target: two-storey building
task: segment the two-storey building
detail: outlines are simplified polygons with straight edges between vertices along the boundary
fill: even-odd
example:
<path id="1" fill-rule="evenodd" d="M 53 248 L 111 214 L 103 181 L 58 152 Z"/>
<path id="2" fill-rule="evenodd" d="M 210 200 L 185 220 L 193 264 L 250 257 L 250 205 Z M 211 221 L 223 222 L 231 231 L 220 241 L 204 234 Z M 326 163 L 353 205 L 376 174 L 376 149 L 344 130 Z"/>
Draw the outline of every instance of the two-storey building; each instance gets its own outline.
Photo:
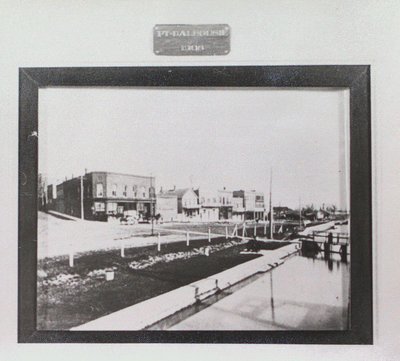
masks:
<path id="1" fill-rule="evenodd" d="M 225 187 L 221 190 L 217 191 L 220 206 L 219 211 L 219 219 L 222 220 L 228 220 L 232 219 L 233 201 L 233 192 L 228 190 L 227 191 Z"/>
<path id="2" fill-rule="evenodd" d="M 240 197 L 233 197 L 232 200 L 232 220 L 237 222 L 241 222 L 244 221 L 245 208 L 244 207 L 244 199 Z"/>
<path id="3" fill-rule="evenodd" d="M 190 188 L 185 188 L 181 189 L 173 189 L 157 194 L 157 211 L 161 216 L 164 221 L 194 221 L 199 220 L 199 211 L 200 207 L 197 194 Z"/>
<path id="4" fill-rule="evenodd" d="M 240 190 L 233 192 L 233 197 L 237 198 L 241 198 L 243 200 L 244 212 L 244 220 L 264 220 L 265 214 L 265 209 L 264 196 L 263 192 L 252 190 L 248 191 Z"/>
<path id="5" fill-rule="evenodd" d="M 93 172 L 87 173 L 83 176 L 70 179 L 65 181 L 57 186 L 57 198 L 52 200 L 53 208 L 57 211 L 81 218 L 83 209 L 84 219 L 103 220 L 119 217 L 127 213 L 132 211 L 142 218 L 148 218 L 154 215 L 156 198 L 155 195 L 155 178 L 151 177 L 109 172 Z"/>
<path id="6" fill-rule="evenodd" d="M 200 221 L 205 222 L 213 222 L 219 220 L 220 208 L 221 203 L 219 195 L 216 190 L 201 188 L 195 191 L 198 194 L 200 207 Z"/>

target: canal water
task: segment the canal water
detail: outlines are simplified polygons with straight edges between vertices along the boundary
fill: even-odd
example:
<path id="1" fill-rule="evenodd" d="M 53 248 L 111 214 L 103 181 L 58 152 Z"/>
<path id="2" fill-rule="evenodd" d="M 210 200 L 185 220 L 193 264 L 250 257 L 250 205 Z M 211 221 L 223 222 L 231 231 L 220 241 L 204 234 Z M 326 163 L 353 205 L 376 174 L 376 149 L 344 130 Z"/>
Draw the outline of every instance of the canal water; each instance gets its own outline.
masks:
<path id="1" fill-rule="evenodd" d="M 217 301 L 186 318 L 178 320 L 175 324 L 166 327 L 171 330 L 344 330 L 348 328 L 349 322 L 349 302 L 350 266 L 347 259 L 341 257 L 337 254 L 326 255 L 321 252 L 317 254 L 298 254 L 290 258 L 281 266 L 260 276 L 253 281 L 234 291 L 225 295 Z"/>

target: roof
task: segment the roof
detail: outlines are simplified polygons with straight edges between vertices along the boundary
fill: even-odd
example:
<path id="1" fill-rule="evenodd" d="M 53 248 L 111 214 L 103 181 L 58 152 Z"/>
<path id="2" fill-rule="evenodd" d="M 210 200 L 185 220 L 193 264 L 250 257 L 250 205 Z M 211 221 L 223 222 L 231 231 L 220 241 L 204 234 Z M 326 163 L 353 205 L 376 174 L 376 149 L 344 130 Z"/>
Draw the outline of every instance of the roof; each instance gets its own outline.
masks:
<path id="1" fill-rule="evenodd" d="M 280 206 L 276 207 L 275 206 L 273 207 L 274 211 L 280 211 L 278 212 L 285 211 L 291 211 L 293 210 L 288 207 L 284 206 Z"/>
<path id="2" fill-rule="evenodd" d="M 168 196 L 177 196 L 178 198 L 182 198 L 184 194 L 188 191 L 192 191 L 194 194 L 194 191 L 190 188 L 185 188 L 181 189 L 169 190 L 163 193 L 163 195 Z"/>
<path id="3" fill-rule="evenodd" d="M 177 195 L 164 192 L 162 194 L 161 192 L 157 194 L 157 198 L 177 198 Z"/>
<path id="4" fill-rule="evenodd" d="M 123 173 L 116 172 L 102 171 L 92 171 L 85 174 L 93 174 L 97 173 L 108 174 L 124 176 L 129 176 L 133 177 L 142 178 L 151 179 L 151 178 L 155 179 L 155 176 L 151 176 L 139 175 Z"/>

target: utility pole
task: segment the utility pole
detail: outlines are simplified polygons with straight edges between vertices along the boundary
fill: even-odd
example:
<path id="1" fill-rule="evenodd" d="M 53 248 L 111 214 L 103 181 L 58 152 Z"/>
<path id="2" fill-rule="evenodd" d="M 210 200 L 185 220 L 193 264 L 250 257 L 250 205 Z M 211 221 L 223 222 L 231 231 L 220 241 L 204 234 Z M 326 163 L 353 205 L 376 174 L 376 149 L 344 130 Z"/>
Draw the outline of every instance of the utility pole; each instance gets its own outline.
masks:
<path id="1" fill-rule="evenodd" d="M 270 192 L 269 196 L 270 196 L 269 202 L 270 220 L 270 238 L 272 241 L 273 237 L 273 215 L 272 198 L 272 168 L 271 166 L 270 177 Z"/>
<path id="2" fill-rule="evenodd" d="M 83 196 L 84 198 L 83 181 L 83 176 L 81 176 L 80 179 L 80 187 L 81 209 L 81 218 L 83 221 L 84 217 L 84 203 Z"/>
<path id="3" fill-rule="evenodd" d="M 153 178 L 151 173 L 151 177 L 150 179 L 151 185 L 150 189 L 151 193 L 150 196 L 150 202 L 151 224 L 151 234 L 153 237 L 154 233 L 154 213 L 153 196 Z"/>

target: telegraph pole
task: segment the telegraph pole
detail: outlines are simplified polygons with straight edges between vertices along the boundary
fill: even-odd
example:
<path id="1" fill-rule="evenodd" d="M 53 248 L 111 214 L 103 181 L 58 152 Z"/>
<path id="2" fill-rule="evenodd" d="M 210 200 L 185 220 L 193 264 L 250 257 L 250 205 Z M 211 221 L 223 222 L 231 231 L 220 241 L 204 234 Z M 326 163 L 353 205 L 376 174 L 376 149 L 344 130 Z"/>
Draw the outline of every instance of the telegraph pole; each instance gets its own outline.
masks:
<path id="1" fill-rule="evenodd" d="M 154 213 L 153 196 L 153 177 L 151 173 L 150 183 L 151 181 L 151 186 L 150 188 L 151 192 L 150 196 L 150 200 L 151 222 L 151 234 L 153 237 L 154 233 Z"/>
<path id="2" fill-rule="evenodd" d="M 80 179 L 80 192 L 81 198 L 80 196 L 81 200 L 81 218 L 83 221 L 84 217 L 84 203 L 83 199 L 84 195 L 83 184 L 83 176 L 81 176 Z"/>
<path id="3" fill-rule="evenodd" d="M 270 192 L 269 196 L 270 196 L 269 202 L 270 220 L 270 238 L 272 241 L 273 237 L 273 215 L 272 198 L 272 168 L 271 166 L 270 177 Z"/>

